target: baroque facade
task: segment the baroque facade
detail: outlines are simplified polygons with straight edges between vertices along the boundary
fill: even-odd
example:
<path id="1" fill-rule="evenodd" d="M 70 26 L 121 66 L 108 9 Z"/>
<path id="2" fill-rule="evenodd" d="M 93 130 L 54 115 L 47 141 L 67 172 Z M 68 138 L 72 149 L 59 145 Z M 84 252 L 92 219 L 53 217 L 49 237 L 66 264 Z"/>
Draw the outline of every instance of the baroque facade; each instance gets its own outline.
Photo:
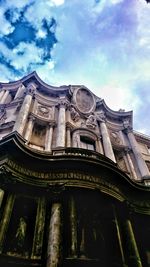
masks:
<path id="1" fill-rule="evenodd" d="M 85 86 L 74 85 L 55 87 L 46 84 L 34 72 L 18 81 L 0 84 L 0 217 L 0 266 L 7 267 L 28 267 L 32 266 L 41 267 L 63 267 L 86 266 L 91 267 L 95 266 L 112 267 L 150 267 L 150 144 L 150 137 L 134 132 L 132 125 L 132 112 L 125 112 L 124 110 L 112 111 L 103 100 L 95 95 Z"/>

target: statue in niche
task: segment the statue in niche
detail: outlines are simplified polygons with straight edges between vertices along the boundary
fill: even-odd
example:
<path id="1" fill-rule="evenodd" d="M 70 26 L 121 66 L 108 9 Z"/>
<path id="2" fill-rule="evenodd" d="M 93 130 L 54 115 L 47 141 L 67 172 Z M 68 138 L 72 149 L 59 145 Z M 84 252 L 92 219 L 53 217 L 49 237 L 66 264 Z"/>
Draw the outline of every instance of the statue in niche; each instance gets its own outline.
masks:
<path id="1" fill-rule="evenodd" d="M 73 106 L 71 106 L 70 111 L 71 116 L 72 120 L 76 122 L 77 121 L 78 121 L 80 117 L 78 112 L 77 112 Z"/>
<path id="2" fill-rule="evenodd" d="M 88 117 L 86 122 L 86 126 L 92 129 L 96 129 L 95 128 L 97 124 L 96 120 L 96 116 L 94 115 L 89 115 L 89 117 Z"/>
<path id="3" fill-rule="evenodd" d="M 17 245 L 19 249 L 23 248 L 26 234 L 27 224 L 24 218 L 22 216 L 19 221 L 19 223 L 17 231 L 15 236 Z"/>

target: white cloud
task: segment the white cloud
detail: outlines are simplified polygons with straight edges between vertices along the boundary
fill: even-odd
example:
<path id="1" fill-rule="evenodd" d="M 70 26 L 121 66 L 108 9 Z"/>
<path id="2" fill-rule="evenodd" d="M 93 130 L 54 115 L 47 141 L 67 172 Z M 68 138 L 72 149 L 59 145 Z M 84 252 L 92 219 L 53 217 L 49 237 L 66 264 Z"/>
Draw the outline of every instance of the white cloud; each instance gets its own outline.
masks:
<path id="1" fill-rule="evenodd" d="M 57 6 L 63 5 L 65 1 L 63 0 L 50 0 L 50 4 L 51 3 Z"/>
<path id="2" fill-rule="evenodd" d="M 42 61 L 43 49 L 36 46 L 34 42 L 28 44 L 23 42 L 18 45 L 13 51 L 9 49 L 1 42 L 0 45 L 0 50 L 4 57 L 17 69 L 26 72 L 30 66 L 35 67 L 40 77 L 48 83 L 53 85 L 70 84 L 84 84 L 96 94 L 104 99 L 109 107 L 116 110 L 120 108 L 131 109 L 138 113 L 142 106 L 140 91 L 135 90 L 138 86 L 141 79 L 148 81 L 150 80 L 150 56 L 149 52 L 150 44 L 150 6 L 143 0 L 127 0 L 101 0 L 98 4 L 93 0 L 88 0 L 84 1 L 78 0 L 71 1 L 57 0 L 27 0 L 23 1 L 17 0 L 7 0 L 4 5 L 0 10 L 0 24 L 4 26 L 0 30 L 0 35 L 6 35 L 15 29 L 6 19 L 4 15 L 5 11 L 10 7 L 13 12 L 12 20 L 18 20 L 21 10 L 27 5 L 31 4 L 24 14 L 24 18 L 37 30 L 36 38 L 45 38 L 47 34 L 43 27 L 43 21 L 47 20 L 49 27 L 53 16 L 56 20 L 57 26 L 53 26 L 53 31 L 56 35 L 58 42 L 51 51 L 52 59 L 47 61 L 43 65 L 39 65 Z M 145 93 L 147 106 L 150 101 L 148 98 L 149 90 L 146 88 Z M 6 71 L 7 75 L 11 77 L 11 72 Z M 140 125 L 136 124 L 138 128 L 145 129 Z M 0 66 L 0 70 L 2 73 L 2 66 Z M 116 95 L 118 100 L 116 102 Z"/>
<path id="3" fill-rule="evenodd" d="M 36 38 L 38 39 L 39 38 L 44 39 L 46 37 L 47 33 L 45 30 L 39 29 L 36 33 Z"/>
<path id="4" fill-rule="evenodd" d="M 11 81 L 15 81 L 16 80 L 20 78 L 15 74 L 11 72 L 13 71 L 9 70 L 9 68 L 4 65 L 5 64 L 0 63 L 0 72 L 1 78 L 0 82 L 9 82 L 11 79 Z"/>
<path id="5" fill-rule="evenodd" d="M 124 1 L 125 0 L 110 0 L 110 3 L 113 4 L 118 4 Z"/>
<path id="6" fill-rule="evenodd" d="M 15 68 L 19 70 L 20 69 L 24 71 L 27 71 L 28 67 L 32 64 L 36 66 L 36 64 L 41 63 L 42 61 L 43 49 L 39 48 L 34 44 L 36 43 L 28 43 L 22 42 L 14 49 L 13 50 L 13 55 L 14 55 L 11 61 L 11 65 L 15 67 Z"/>
<path id="7" fill-rule="evenodd" d="M 0 31 L 0 37 L 2 37 L 3 35 L 7 35 L 12 32 L 13 32 L 14 28 L 6 19 L 4 15 L 5 10 L 1 7 L 0 10 L 0 26 L 1 24 Z"/>

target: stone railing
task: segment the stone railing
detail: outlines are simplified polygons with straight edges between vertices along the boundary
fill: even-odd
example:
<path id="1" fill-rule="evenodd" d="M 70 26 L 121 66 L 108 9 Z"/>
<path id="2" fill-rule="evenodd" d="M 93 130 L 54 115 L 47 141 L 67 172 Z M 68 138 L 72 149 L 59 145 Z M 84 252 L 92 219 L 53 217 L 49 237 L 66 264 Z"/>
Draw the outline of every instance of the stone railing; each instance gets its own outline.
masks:
<path id="1" fill-rule="evenodd" d="M 99 160 L 105 160 L 106 162 L 106 157 L 102 154 L 99 153 L 95 151 L 79 148 L 76 148 L 71 147 L 67 148 L 53 149 L 52 151 L 52 155 L 55 156 L 64 155 L 68 156 L 66 155 L 88 158 L 93 158 Z M 107 161 L 114 164 L 114 162 L 108 158 L 107 157 Z"/>

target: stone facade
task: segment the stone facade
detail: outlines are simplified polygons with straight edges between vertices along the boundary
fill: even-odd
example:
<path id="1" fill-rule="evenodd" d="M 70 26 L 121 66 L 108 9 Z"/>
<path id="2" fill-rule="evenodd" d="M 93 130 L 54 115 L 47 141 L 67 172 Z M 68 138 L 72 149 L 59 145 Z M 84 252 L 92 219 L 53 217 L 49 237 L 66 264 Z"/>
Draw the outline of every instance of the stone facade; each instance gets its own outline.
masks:
<path id="1" fill-rule="evenodd" d="M 147 241 L 143 241 L 143 247 L 138 246 L 140 235 L 136 238 L 136 233 L 139 228 L 137 221 L 149 219 L 150 197 L 149 193 L 150 175 L 150 138 L 134 131 L 132 123 L 132 112 L 127 112 L 123 110 L 113 111 L 107 106 L 104 100 L 96 96 L 85 86 L 74 85 L 55 87 L 46 84 L 34 72 L 18 81 L 7 83 L 1 83 L 0 96 L 0 143 L 1 147 L 0 160 L 1 189 L 0 194 L 1 215 L 0 248 L 0 262 L 5 266 L 39 266 L 43 267 L 74 266 L 124 266 L 132 267 L 150 266 L 150 259 Z M 115 240 L 115 247 L 111 246 L 107 231 L 108 226 L 110 237 Z M 129 216 L 132 209 L 133 215 Z M 127 243 L 131 244 L 127 249 Z"/>

